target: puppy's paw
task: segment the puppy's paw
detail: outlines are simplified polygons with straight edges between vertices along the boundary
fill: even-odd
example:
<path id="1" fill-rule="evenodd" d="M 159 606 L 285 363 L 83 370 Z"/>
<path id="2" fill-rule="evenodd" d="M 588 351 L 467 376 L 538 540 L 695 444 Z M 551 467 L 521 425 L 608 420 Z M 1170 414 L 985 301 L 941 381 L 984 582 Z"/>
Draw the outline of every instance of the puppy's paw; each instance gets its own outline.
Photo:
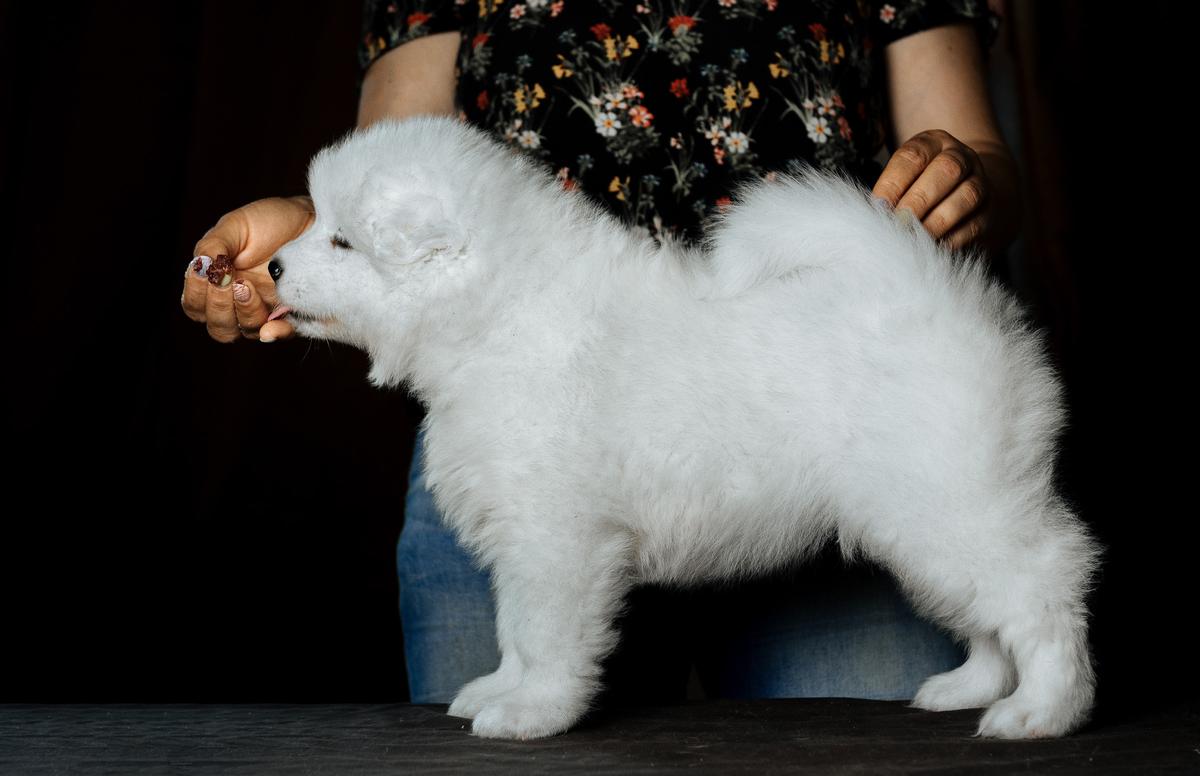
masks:
<path id="1" fill-rule="evenodd" d="M 550 736 L 564 732 L 574 725 L 586 710 L 586 700 L 572 693 L 525 684 L 494 697 L 482 706 L 473 717 L 472 734 L 481 737 L 525 740 Z"/>
<path id="2" fill-rule="evenodd" d="M 513 677 L 497 671 L 475 679 L 463 686 L 456 695 L 449 707 L 448 714 L 455 717 L 474 718 L 482 708 L 495 697 L 515 687 L 519 682 L 519 677 Z"/>
<path id="3" fill-rule="evenodd" d="M 1018 693 L 998 701 L 991 705 L 982 716 L 976 736 L 1010 739 L 1020 739 L 1058 737 L 1069 733 L 1075 725 L 1072 715 L 1063 714 L 1052 704 L 1040 703 Z"/>
<path id="4" fill-rule="evenodd" d="M 930 677 L 919 688 L 910 706 L 931 711 L 945 711 L 986 707 L 1005 695 L 1009 689 L 1003 675 L 997 676 L 988 674 L 967 663 L 955 670 Z"/>

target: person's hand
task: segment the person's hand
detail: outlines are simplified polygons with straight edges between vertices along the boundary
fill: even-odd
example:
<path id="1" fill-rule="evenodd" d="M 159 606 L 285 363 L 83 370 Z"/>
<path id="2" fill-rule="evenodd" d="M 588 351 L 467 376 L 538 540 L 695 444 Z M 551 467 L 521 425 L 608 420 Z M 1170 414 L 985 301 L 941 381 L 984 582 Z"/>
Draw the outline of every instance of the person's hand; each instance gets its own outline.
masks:
<path id="1" fill-rule="evenodd" d="M 981 241 L 990 227 L 989 203 L 990 195 L 989 178 L 979 154 L 969 146 L 943 130 L 926 130 L 915 135 L 899 147 L 891 157 L 873 188 L 873 194 L 887 201 L 898 213 L 905 208 L 935 238 L 956 249 Z"/>
<path id="2" fill-rule="evenodd" d="M 278 249 L 304 232 L 313 221 L 314 211 L 311 200 L 305 196 L 258 200 L 226 214 L 196 244 L 193 258 L 186 269 L 181 305 L 190 319 L 206 323 L 210 337 L 221 342 L 232 342 L 242 337 L 270 341 L 294 336 L 294 329 L 285 319 L 267 320 L 277 301 L 274 283 L 268 272 L 268 263 Z M 218 256 L 226 256 L 233 260 L 232 277 L 223 282 L 219 272 L 204 273 Z"/>

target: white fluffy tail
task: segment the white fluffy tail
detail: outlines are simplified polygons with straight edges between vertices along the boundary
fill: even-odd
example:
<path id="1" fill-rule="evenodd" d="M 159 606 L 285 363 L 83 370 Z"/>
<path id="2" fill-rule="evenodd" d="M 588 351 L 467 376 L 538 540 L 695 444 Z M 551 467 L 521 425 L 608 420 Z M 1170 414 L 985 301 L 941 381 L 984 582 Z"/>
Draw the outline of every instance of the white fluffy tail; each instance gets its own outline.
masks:
<path id="1" fill-rule="evenodd" d="M 905 222 L 846 172 L 825 170 L 805 164 L 793 163 L 786 172 L 777 172 L 775 181 L 755 180 L 740 183 L 733 194 L 734 205 L 714 215 L 706 227 L 704 242 L 709 272 L 703 298 L 728 298 L 768 282 L 801 274 L 809 270 L 837 267 L 865 272 L 864 278 L 903 272 L 910 275 L 922 257 L 936 256 L 937 250 L 930 235 L 916 221 Z"/>

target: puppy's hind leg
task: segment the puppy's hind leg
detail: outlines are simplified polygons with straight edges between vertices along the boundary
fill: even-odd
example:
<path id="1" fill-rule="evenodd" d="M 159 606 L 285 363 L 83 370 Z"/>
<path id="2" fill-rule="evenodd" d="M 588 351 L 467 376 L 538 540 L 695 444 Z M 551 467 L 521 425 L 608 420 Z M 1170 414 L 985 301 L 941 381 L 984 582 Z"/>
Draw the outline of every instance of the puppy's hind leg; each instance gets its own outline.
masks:
<path id="1" fill-rule="evenodd" d="M 448 709 L 448 715 L 465 718 L 474 718 L 482 708 L 491 702 L 493 698 L 510 690 L 519 684 L 523 674 L 519 660 L 514 651 L 509 651 L 502 658 L 499 668 L 494 672 L 477 678 L 469 682 L 459 689 Z"/>
<path id="2" fill-rule="evenodd" d="M 583 716 L 600 689 L 603 658 L 616 646 L 618 635 L 613 623 L 631 586 L 632 539 L 623 529 L 598 527 L 593 530 L 539 532 L 529 537 L 505 536 L 491 566 L 496 597 L 498 640 L 502 657 L 500 671 L 467 685 L 451 709 L 473 711 L 472 733 L 480 737 L 526 739 L 549 736 L 568 730 Z"/>
<path id="3" fill-rule="evenodd" d="M 1014 656 L 1019 683 L 1015 692 L 991 705 L 980 720 L 978 735 L 1005 738 L 1061 737 L 1086 723 L 1092 708 L 1096 680 L 1087 641 L 1086 611 L 1083 601 L 1100 550 L 1075 517 L 1064 509 L 1056 509 L 1031 543 L 1026 558 L 1013 571 L 1011 582 L 992 592 L 995 597 L 985 612 L 995 617 L 1000 644 Z"/>
<path id="4" fill-rule="evenodd" d="M 922 684 L 912 702 L 911 707 L 934 711 L 943 711 L 985 707 L 1010 694 L 1016 685 L 1015 667 L 1010 657 L 1006 654 L 994 633 L 971 636 L 968 660 L 957 669 L 930 677 Z"/>
<path id="5" fill-rule="evenodd" d="M 1009 518 L 995 505 L 998 499 L 979 499 L 978 520 L 948 519 L 935 526 L 924 538 L 905 535 L 888 547 L 907 589 L 915 592 L 939 618 L 962 633 L 974 636 L 970 661 L 956 671 L 930 678 L 922 687 L 913 705 L 936 710 L 992 702 L 980 721 L 977 735 L 1013 739 L 1063 736 L 1087 721 L 1093 701 L 1095 678 L 1088 648 L 1084 597 L 1096 559 L 1097 547 L 1071 513 L 1055 508 L 1040 516 L 1026 513 Z M 1015 665 L 1017 686 L 1009 696 L 995 700 L 1009 686 L 1005 662 L 1010 655 Z M 995 634 L 995 640 L 981 641 L 977 634 Z M 984 515 L 991 503 L 991 518 Z"/>

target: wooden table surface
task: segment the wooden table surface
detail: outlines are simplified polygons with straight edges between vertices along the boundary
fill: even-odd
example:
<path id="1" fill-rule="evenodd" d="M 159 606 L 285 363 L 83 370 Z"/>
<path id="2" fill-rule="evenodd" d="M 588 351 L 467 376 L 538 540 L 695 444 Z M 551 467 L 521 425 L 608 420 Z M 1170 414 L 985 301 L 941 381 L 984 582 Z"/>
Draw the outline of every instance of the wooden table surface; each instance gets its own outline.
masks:
<path id="1" fill-rule="evenodd" d="M 1010 742 L 973 738 L 978 711 L 931 713 L 907 708 L 904 703 L 838 699 L 712 700 L 649 708 L 615 709 L 596 714 L 575 730 L 552 738 L 526 742 L 484 740 L 468 735 L 468 721 L 445 715 L 445 706 L 394 704 L 0 704 L 0 775 L 15 776 L 29 774 L 346 774 L 579 773 L 657 774 L 673 770 L 720 774 L 977 772 L 1200 773 L 1200 705 L 1188 704 L 1108 721 L 1100 717 L 1084 730 L 1065 739 Z"/>

